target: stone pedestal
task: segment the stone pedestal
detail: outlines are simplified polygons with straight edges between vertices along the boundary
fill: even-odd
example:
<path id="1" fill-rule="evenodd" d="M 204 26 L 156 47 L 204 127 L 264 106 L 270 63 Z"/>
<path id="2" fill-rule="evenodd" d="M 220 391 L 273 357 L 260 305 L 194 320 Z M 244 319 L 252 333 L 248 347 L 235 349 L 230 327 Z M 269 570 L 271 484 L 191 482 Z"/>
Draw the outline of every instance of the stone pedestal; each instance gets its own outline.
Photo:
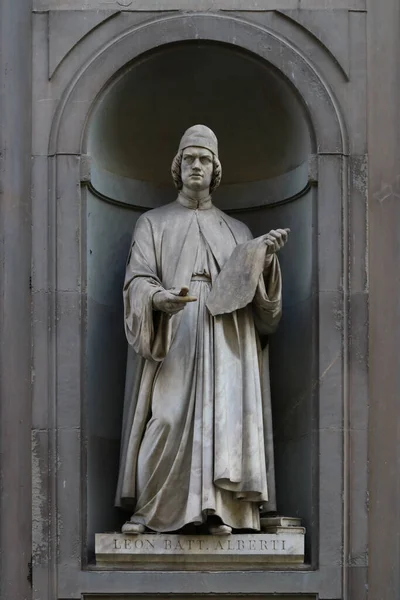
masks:
<path id="1" fill-rule="evenodd" d="M 304 527 L 286 528 L 281 527 L 278 533 L 236 534 L 227 536 L 154 534 L 128 535 L 117 533 L 116 534 L 96 534 L 96 564 L 99 566 L 146 570 L 165 569 L 169 570 L 196 569 L 216 570 L 239 569 L 259 569 L 267 566 L 281 564 L 286 565 L 304 563 Z"/>

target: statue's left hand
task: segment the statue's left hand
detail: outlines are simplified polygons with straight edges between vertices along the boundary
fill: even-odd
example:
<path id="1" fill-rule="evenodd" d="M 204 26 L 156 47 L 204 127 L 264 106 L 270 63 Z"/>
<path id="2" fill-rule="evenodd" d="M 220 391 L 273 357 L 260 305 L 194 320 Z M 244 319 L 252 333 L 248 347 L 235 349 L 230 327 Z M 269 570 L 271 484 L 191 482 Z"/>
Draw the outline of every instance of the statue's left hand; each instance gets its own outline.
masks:
<path id="1" fill-rule="evenodd" d="M 284 229 L 280 229 L 272 230 L 264 236 L 264 242 L 267 246 L 265 265 L 266 269 L 271 263 L 273 254 L 282 248 L 287 242 L 290 229 L 286 228 Z"/>

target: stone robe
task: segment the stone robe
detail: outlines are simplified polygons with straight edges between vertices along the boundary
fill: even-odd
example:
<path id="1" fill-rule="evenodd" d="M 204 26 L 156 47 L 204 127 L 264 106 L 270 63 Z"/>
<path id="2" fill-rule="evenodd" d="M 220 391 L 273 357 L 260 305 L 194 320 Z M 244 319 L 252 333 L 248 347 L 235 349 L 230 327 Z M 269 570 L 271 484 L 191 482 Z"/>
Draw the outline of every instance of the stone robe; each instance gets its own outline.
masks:
<path id="1" fill-rule="evenodd" d="M 260 525 L 260 505 L 275 511 L 275 498 L 271 411 L 267 351 L 262 352 L 258 334 L 267 335 L 275 330 L 281 316 L 281 280 L 278 260 L 274 254 L 267 276 L 262 274 L 266 250 L 263 239 L 253 240 L 247 226 L 223 213 L 208 200 L 197 209 L 191 201 L 180 195 L 177 201 L 142 215 L 138 220 L 128 261 L 124 286 L 125 328 L 129 344 L 142 359 L 136 360 L 135 379 L 131 378 L 128 366 L 120 467 L 116 505 L 134 509 L 132 520 L 159 532 L 175 531 L 189 523 L 201 524 L 210 515 L 216 515 L 233 528 L 258 530 Z M 153 310 L 152 301 L 155 293 L 163 289 L 179 288 L 186 284 L 198 301 L 186 305 L 182 311 L 172 316 Z M 217 297 L 218 314 L 213 316 L 205 304 L 220 271 L 226 302 Z M 244 306 L 236 309 L 236 298 L 248 298 Z M 229 286 L 230 269 L 235 286 Z M 235 249 L 234 261 L 228 261 Z"/>

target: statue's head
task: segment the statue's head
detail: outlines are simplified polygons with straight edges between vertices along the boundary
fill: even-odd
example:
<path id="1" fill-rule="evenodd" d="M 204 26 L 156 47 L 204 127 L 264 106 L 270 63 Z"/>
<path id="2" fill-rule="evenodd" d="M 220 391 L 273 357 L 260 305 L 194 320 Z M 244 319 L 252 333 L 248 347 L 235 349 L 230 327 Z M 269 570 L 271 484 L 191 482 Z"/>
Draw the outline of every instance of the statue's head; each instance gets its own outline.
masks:
<path id="1" fill-rule="evenodd" d="M 173 161 L 171 169 L 172 176 L 176 187 L 180 190 L 184 186 L 190 190 L 197 191 L 201 191 L 208 188 L 211 194 L 218 187 L 221 181 L 222 171 L 221 163 L 218 158 L 218 141 L 213 131 L 204 125 L 196 125 L 189 128 L 184 134 L 181 140 L 178 151 Z"/>

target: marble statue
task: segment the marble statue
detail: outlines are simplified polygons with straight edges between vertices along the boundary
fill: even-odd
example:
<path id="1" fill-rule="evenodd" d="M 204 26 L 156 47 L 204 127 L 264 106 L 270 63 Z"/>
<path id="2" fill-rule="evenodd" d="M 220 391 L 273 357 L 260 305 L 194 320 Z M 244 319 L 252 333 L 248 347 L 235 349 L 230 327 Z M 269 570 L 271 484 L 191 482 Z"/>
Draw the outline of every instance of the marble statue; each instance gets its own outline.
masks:
<path id="1" fill-rule="evenodd" d="M 259 340 L 275 331 L 281 316 L 281 273 L 276 253 L 287 242 L 289 229 L 276 229 L 254 240 L 246 225 L 222 212 L 212 204 L 211 194 L 221 182 L 221 167 L 216 136 L 207 126 L 197 125 L 185 131 L 172 164 L 172 176 L 179 193 L 176 201 L 143 214 L 137 221 L 127 265 L 124 287 L 125 327 L 128 343 L 141 358 L 136 369 L 136 383 L 130 387 L 124 415 L 120 467 L 116 504 L 132 510 L 132 518 L 122 527 L 124 533 L 139 534 L 148 529 L 157 532 L 179 531 L 186 525 L 204 525 L 213 535 L 229 535 L 233 530 L 260 530 L 260 508 L 275 511 L 275 500 L 271 410 L 267 355 Z"/>

